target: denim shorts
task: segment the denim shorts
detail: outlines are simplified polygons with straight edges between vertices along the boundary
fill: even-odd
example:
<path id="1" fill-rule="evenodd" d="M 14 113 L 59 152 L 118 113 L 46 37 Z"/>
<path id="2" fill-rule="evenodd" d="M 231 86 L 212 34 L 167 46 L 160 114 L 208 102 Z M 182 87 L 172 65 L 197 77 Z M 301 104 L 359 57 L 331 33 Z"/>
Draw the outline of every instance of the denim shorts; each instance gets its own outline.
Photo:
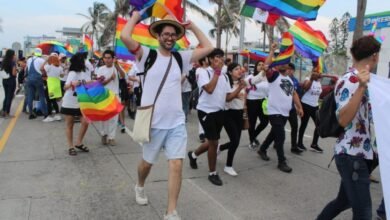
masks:
<path id="1" fill-rule="evenodd" d="M 161 150 L 163 150 L 168 160 L 179 159 L 184 159 L 186 155 L 187 139 L 187 133 L 186 129 L 185 124 L 181 124 L 174 128 L 170 129 L 157 129 L 151 128 L 151 142 L 143 144 L 143 159 L 147 162 L 151 164 L 155 163 L 158 157 Z"/>

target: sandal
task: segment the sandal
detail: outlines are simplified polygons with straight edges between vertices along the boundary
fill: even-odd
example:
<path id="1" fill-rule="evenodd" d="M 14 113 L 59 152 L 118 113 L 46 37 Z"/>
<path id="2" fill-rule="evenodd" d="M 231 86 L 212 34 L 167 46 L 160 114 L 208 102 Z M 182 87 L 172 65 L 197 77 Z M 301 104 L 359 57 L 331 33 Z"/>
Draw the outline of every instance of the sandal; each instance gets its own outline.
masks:
<path id="1" fill-rule="evenodd" d="M 77 154 L 77 150 L 76 152 L 75 148 L 71 147 L 73 148 L 69 148 L 69 155 L 72 156 L 76 156 Z"/>
<path id="2" fill-rule="evenodd" d="M 88 147 L 87 147 L 82 144 L 78 146 L 76 145 L 75 147 L 80 150 L 84 152 L 89 152 L 89 151 Z"/>

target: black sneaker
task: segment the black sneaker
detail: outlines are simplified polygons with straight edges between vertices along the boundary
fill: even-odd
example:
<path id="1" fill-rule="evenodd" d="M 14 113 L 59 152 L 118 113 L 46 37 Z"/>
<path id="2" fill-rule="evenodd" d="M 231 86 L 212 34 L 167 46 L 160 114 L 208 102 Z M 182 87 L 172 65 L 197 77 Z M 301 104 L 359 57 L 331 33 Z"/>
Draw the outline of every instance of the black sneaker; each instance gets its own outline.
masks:
<path id="1" fill-rule="evenodd" d="M 209 181 L 215 185 L 220 186 L 224 185 L 223 184 L 223 183 L 218 174 L 212 174 L 214 175 L 209 175 L 208 177 Z"/>
<path id="2" fill-rule="evenodd" d="M 258 154 L 261 158 L 262 159 L 265 161 L 269 161 L 271 159 L 266 155 L 268 154 L 264 151 L 260 150 L 256 152 L 258 153 Z"/>
<path id="3" fill-rule="evenodd" d="M 308 149 L 302 144 L 298 144 L 298 146 L 297 147 L 302 150 L 305 151 Z"/>
<path id="4" fill-rule="evenodd" d="M 30 115 L 29 116 L 30 121 L 31 120 L 37 118 L 37 116 L 33 114 L 32 114 Z"/>
<path id="5" fill-rule="evenodd" d="M 189 151 L 188 154 L 190 167 L 193 169 L 197 169 L 198 168 L 197 163 L 197 159 L 193 158 L 192 155 L 193 152 L 191 151 Z"/>
<path id="6" fill-rule="evenodd" d="M 278 165 L 278 169 L 282 171 L 283 172 L 290 173 L 292 172 L 292 168 L 288 166 L 284 161 L 283 163 L 279 163 Z"/>
<path id="7" fill-rule="evenodd" d="M 291 152 L 295 154 L 299 155 L 304 151 L 296 147 L 293 148 L 291 148 Z"/>
<path id="8" fill-rule="evenodd" d="M 320 153 L 323 153 L 323 150 L 317 145 L 312 145 L 311 148 L 312 151 Z"/>
<path id="9" fill-rule="evenodd" d="M 199 139 L 201 143 L 204 143 L 205 141 L 205 135 L 203 133 L 199 135 Z"/>

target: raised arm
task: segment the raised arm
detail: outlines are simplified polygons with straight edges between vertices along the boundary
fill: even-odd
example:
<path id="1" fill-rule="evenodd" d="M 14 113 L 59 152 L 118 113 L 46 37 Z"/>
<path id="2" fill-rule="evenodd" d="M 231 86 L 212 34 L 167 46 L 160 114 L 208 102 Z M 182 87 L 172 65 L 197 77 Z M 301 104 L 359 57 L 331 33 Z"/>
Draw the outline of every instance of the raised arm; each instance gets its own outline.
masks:
<path id="1" fill-rule="evenodd" d="M 143 52 L 142 47 L 140 47 L 140 44 L 132 38 L 132 33 L 134 28 L 140 19 L 141 17 L 138 11 L 133 11 L 133 12 L 132 16 L 123 29 L 120 36 L 122 38 L 121 39 L 128 49 L 128 50 L 134 54 L 139 61 L 141 59 Z"/>
<path id="2" fill-rule="evenodd" d="M 194 23 L 190 22 L 186 27 L 187 29 L 192 31 L 198 40 L 199 42 L 199 47 L 195 49 L 191 58 L 191 63 L 197 62 L 200 59 L 206 56 L 210 53 L 212 52 L 213 48 L 212 44 L 206 36 Z"/>

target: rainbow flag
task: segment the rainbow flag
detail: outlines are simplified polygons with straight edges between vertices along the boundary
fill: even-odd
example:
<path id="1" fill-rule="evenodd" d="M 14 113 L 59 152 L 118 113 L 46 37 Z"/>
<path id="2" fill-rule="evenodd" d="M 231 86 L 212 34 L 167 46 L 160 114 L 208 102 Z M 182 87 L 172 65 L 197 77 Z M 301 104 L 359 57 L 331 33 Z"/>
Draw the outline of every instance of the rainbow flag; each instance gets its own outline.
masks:
<path id="1" fill-rule="evenodd" d="M 118 63 L 124 71 L 126 73 L 128 73 L 129 72 L 133 65 L 134 64 L 130 63 L 118 61 Z"/>
<path id="2" fill-rule="evenodd" d="M 321 55 L 321 58 L 320 56 L 316 62 L 314 62 L 314 66 L 316 66 L 318 68 L 318 72 L 321 73 L 326 73 L 327 71 L 327 69 L 323 58 Z"/>
<path id="3" fill-rule="evenodd" d="M 158 40 L 151 36 L 148 29 L 149 29 L 149 25 L 148 25 L 140 23 L 135 26 L 135 27 L 133 31 L 132 38 L 140 43 L 145 46 L 155 49 L 159 47 L 159 43 Z M 185 36 L 178 40 L 177 40 L 175 45 L 173 49 L 175 51 L 182 50 L 188 48 L 190 44 L 188 40 Z"/>
<path id="4" fill-rule="evenodd" d="M 76 53 L 76 52 L 73 47 L 72 47 L 70 43 L 68 43 L 65 45 L 65 49 L 68 50 L 66 51 L 72 55 Z"/>
<path id="5" fill-rule="evenodd" d="M 252 60 L 259 61 L 265 61 L 268 56 L 268 54 L 262 51 L 254 49 L 246 49 L 242 51 L 241 50 L 240 55 L 247 57 Z"/>
<path id="6" fill-rule="evenodd" d="M 124 27 L 127 22 L 124 18 L 120 17 L 118 17 L 117 20 L 116 30 L 115 39 L 115 49 L 114 49 L 116 56 L 118 59 L 127 60 L 135 60 L 135 56 L 131 53 L 129 51 L 120 38 L 121 31 L 122 31 Z"/>
<path id="7" fill-rule="evenodd" d="M 278 56 L 277 57 L 273 59 L 273 63 L 270 66 L 272 67 L 280 65 L 282 65 L 290 63 L 292 56 L 294 55 L 295 49 L 293 42 L 293 36 L 288 32 L 286 32 L 282 34 L 281 44 L 280 48 L 280 52 Z"/>
<path id="8" fill-rule="evenodd" d="M 297 50 L 303 57 L 312 59 L 313 60 L 317 60 L 323 53 L 328 46 L 328 42 L 326 38 L 322 32 L 312 29 L 303 19 L 299 19 L 290 27 L 289 31 L 294 37 L 294 44 Z"/>
<path id="9" fill-rule="evenodd" d="M 150 17 L 157 17 L 163 19 L 165 16 L 170 15 L 174 17 L 180 21 L 182 21 L 184 11 L 181 5 L 182 1 L 183 0 L 129 0 L 130 5 L 132 6 L 141 13 L 142 20 L 147 18 Z"/>
<path id="10" fill-rule="evenodd" d="M 284 16 L 294 19 L 301 18 L 305 20 L 316 20 L 319 8 L 325 3 L 325 0 L 246 0 L 245 4 L 254 7 L 259 8 L 268 12 Z"/>
<path id="11" fill-rule="evenodd" d="M 108 89 L 106 89 L 100 82 L 96 81 L 95 82 L 78 86 L 76 89 L 77 98 L 80 105 L 80 109 L 83 115 L 87 120 L 92 121 L 105 121 L 110 119 L 121 112 L 124 107 L 114 93 Z"/>
<path id="12" fill-rule="evenodd" d="M 99 51 L 94 51 L 93 56 L 95 59 L 101 59 L 102 57 L 102 53 Z"/>
<path id="13" fill-rule="evenodd" d="M 84 50 L 87 51 L 88 51 L 92 50 L 93 46 L 93 42 L 94 43 L 91 38 L 87 35 L 85 33 L 84 38 Z"/>

